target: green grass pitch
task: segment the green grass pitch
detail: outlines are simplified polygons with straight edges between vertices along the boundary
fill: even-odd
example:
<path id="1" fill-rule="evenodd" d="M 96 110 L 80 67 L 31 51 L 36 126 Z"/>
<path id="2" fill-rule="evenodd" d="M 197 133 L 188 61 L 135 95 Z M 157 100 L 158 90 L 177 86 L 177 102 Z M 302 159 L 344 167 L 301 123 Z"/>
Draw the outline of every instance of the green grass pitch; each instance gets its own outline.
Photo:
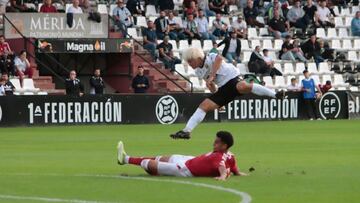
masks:
<path id="1" fill-rule="evenodd" d="M 134 203 L 183 203 L 187 202 L 202 203 L 223 203 L 240 202 L 241 198 L 235 194 L 215 189 L 186 184 L 179 184 L 178 181 L 189 181 L 193 183 L 205 183 L 248 193 L 254 202 L 267 203 L 320 203 L 340 202 L 349 203 L 360 202 L 360 121 L 339 120 L 332 121 L 243 122 L 239 123 L 210 123 L 202 124 L 194 131 L 192 140 L 171 140 L 167 135 L 179 129 L 184 125 L 112 125 L 90 126 L 58 127 L 0 128 L 0 202 L 44 202 L 57 200 L 57 202 L 77 202 L 85 201 Z M 242 171 L 247 171 L 252 165 L 257 170 L 248 177 L 232 177 L 226 182 L 219 182 L 211 178 L 150 177 L 137 166 L 117 166 L 116 161 L 116 145 L 119 140 L 123 140 L 128 153 L 135 156 L 181 154 L 195 155 L 205 153 L 211 150 L 215 132 L 219 130 L 229 130 L 235 137 L 235 145 L 231 150 L 237 157 L 238 165 Z M 144 177 L 158 180 L 175 181 L 169 182 L 116 178 L 121 174 L 126 174 L 130 177 Z"/>

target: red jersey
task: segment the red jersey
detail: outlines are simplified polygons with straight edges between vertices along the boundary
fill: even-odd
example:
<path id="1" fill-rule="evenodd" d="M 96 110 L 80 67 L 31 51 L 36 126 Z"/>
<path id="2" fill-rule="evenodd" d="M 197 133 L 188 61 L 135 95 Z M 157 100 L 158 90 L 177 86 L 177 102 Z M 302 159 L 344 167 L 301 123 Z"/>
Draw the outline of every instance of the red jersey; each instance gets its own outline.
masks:
<path id="1" fill-rule="evenodd" d="M 237 173 L 238 169 L 234 155 L 230 152 L 222 153 L 224 152 L 209 152 L 209 153 L 201 155 L 187 161 L 185 164 L 192 174 L 194 176 L 216 177 L 220 175 L 219 168 L 221 165 L 225 166 L 227 170 L 233 173 Z"/>
<path id="2" fill-rule="evenodd" d="M 0 55 L 4 55 L 6 51 L 9 52 L 11 51 L 9 44 L 7 42 L 3 42 L 5 43 L 0 44 Z"/>
<path id="3" fill-rule="evenodd" d="M 51 6 L 43 5 L 42 5 L 40 9 L 40 12 L 43 13 L 57 13 L 57 10 L 55 6 L 49 5 Z"/>

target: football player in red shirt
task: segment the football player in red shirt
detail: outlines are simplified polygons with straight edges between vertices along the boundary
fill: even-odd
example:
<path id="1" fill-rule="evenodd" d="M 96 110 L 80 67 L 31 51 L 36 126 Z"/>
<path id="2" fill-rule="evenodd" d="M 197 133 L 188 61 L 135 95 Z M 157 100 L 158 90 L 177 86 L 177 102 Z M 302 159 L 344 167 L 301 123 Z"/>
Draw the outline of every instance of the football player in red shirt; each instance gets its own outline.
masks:
<path id="1" fill-rule="evenodd" d="M 214 177 L 218 180 L 226 180 L 231 174 L 242 176 L 247 176 L 248 174 L 239 171 L 234 155 L 228 150 L 234 143 L 233 137 L 230 132 L 222 131 L 217 132 L 215 140 L 213 144 L 213 151 L 196 157 L 192 156 L 179 155 L 148 157 L 131 157 L 126 154 L 122 140 L 118 144 L 118 162 L 120 165 L 129 164 L 138 165 L 142 167 L 145 171 L 151 175 L 177 176 L 184 177 L 191 177 L 195 176 L 210 177 Z"/>

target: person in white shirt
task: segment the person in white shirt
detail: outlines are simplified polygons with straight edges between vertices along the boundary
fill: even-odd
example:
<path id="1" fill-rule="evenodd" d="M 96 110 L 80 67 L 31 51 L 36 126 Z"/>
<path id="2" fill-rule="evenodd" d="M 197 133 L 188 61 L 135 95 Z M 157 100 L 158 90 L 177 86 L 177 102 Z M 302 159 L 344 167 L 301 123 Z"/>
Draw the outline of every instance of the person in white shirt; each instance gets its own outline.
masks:
<path id="1" fill-rule="evenodd" d="M 67 9 L 67 13 L 80 14 L 84 13 L 83 12 L 80 6 L 79 7 L 80 3 L 79 0 L 73 0 L 73 2 L 71 6 Z"/>
<path id="2" fill-rule="evenodd" d="M 117 0 L 117 7 L 114 8 L 112 12 L 115 19 L 115 22 L 117 26 L 124 36 L 125 35 L 127 34 L 127 28 L 132 27 L 131 12 L 125 7 L 124 0 Z"/>
<path id="3" fill-rule="evenodd" d="M 287 90 L 293 92 L 297 92 L 301 91 L 301 88 L 298 83 L 298 80 L 294 77 L 295 78 L 291 78 L 291 83 L 287 88 Z"/>
<path id="4" fill-rule="evenodd" d="M 239 95 L 252 93 L 261 96 L 267 96 L 273 98 L 277 98 L 281 99 L 285 97 L 283 90 L 277 93 L 273 90 L 257 84 L 245 82 L 242 78 L 239 77 L 240 73 L 238 69 L 233 64 L 225 62 L 222 56 L 214 53 L 204 54 L 203 50 L 191 47 L 183 52 L 183 60 L 187 62 L 191 68 L 195 69 L 195 74 L 201 79 L 205 80 L 207 88 L 214 94 L 211 95 L 201 103 L 195 112 L 188 121 L 184 129 L 170 135 L 171 138 L 176 139 L 190 139 L 190 134 L 195 127 L 202 122 L 208 112 L 209 112 L 224 106 L 235 99 Z"/>
<path id="5" fill-rule="evenodd" d="M 198 17 L 194 20 L 197 22 L 197 26 L 199 34 L 200 34 L 202 39 L 205 40 L 209 40 L 207 39 L 214 40 L 215 40 L 215 37 L 210 33 L 209 32 L 209 23 L 207 19 L 204 14 L 204 11 L 200 9 L 198 12 Z"/>
<path id="6" fill-rule="evenodd" d="M 321 27 L 325 27 L 323 28 L 330 27 L 335 27 L 335 25 L 334 24 L 330 22 L 330 18 L 329 18 L 331 15 L 330 9 L 327 7 L 327 3 L 326 0 L 321 0 L 318 7 L 317 8 L 316 14 L 315 21 L 316 26 Z"/>
<path id="7" fill-rule="evenodd" d="M 234 31 L 236 32 L 237 36 L 237 37 L 242 38 L 246 38 L 247 36 L 247 23 L 243 20 L 243 16 L 241 15 L 239 15 L 236 21 L 233 22 L 231 26 Z"/>
<path id="8" fill-rule="evenodd" d="M 21 86 L 23 85 L 23 80 L 27 74 L 29 78 L 32 78 L 33 74 L 33 71 L 27 58 L 27 55 L 25 50 L 22 50 L 16 58 L 15 57 L 14 63 L 16 70 L 16 76 L 18 76 L 20 80 Z"/>
<path id="9" fill-rule="evenodd" d="M 263 49 L 263 58 L 268 68 L 268 69 L 267 73 L 272 77 L 277 76 L 282 76 L 282 74 L 279 70 L 274 67 L 274 63 L 273 59 L 269 54 L 269 50 L 265 49 Z"/>

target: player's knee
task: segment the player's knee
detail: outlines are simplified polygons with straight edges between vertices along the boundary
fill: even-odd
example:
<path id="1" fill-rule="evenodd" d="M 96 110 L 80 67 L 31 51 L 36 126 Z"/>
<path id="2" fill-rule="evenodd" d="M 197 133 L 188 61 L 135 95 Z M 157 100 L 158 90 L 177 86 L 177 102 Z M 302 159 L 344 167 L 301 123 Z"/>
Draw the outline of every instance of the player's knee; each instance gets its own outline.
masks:
<path id="1" fill-rule="evenodd" d="M 250 85 L 245 82 L 246 81 L 242 81 L 237 84 L 237 88 L 239 92 L 246 92 L 251 91 L 251 89 Z"/>
<path id="2" fill-rule="evenodd" d="M 146 171 L 151 175 L 155 175 L 159 174 L 157 172 L 158 162 L 154 160 L 150 160 L 148 163 L 148 166 Z"/>
<path id="3" fill-rule="evenodd" d="M 207 112 L 212 111 L 217 108 L 216 104 L 211 101 L 212 100 L 206 99 L 199 105 L 199 107 L 200 109 L 207 113 Z"/>

